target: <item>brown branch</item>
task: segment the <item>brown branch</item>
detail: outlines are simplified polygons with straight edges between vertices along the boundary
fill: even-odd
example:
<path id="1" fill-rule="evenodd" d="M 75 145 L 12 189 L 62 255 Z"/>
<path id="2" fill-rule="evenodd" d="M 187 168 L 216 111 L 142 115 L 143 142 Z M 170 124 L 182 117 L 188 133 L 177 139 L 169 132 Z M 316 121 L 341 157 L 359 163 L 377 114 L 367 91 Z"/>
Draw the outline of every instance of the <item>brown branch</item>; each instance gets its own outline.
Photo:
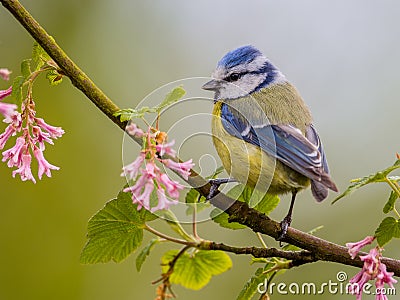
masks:
<path id="1" fill-rule="evenodd" d="M 91 102 L 95 104 L 104 114 L 124 131 L 127 122 L 121 122 L 114 114 L 119 109 L 65 53 L 57 44 L 54 39 L 50 36 L 17 0 L 0 0 L 2 4 L 19 22 L 59 66 L 65 75 L 69 77 L 73 85 L 83 92 Z M 284 241 L 299 247 L 308 251 L 300 253 L 310 253 L 310 263 L 312 257 L 316 262 L 317 260 L 334 262 L 357 267 L 361 267 L 363 263 L 358 257 L 352 260 L 347 252 L 346 248 L 297 230 L 290 227 Z M 230 217 L 230 221 L 234 221 L 247 226 L 256 232 L 259 232 L 277 238 L 280 231 L 280 225 L 263 214 L 251 208 L 246 204 L 232 199 L 219 192 L 211 201 L 213 205 L 227 212 Z M 193 171 L 189 179 L 188 183 L 199 191 L 204 196 L 209 195 L 210 185 L 206 180 Z M 400 276 L 400 261 L 388 258 L 381 259 L 387 266 L 389 271 L 394 272 L 396 276 Z M 260 254 L 254 249 L 252 255 L 256 255 Z M 287 255 L 277 251 L 275 254 Z M 139 143 L 141 143 L 141 139 L 134 139 Z M 246 252 L 253 248 L 244 248 Z"/>
<path id="2" fill-rule="evenodd" d="M 319 261 L 312 252 L 306 250 L 300 251 L 287 251 L 274 248 L 243 247 L 237 247 L 226 245 L 222 243 L 217 243 L 210 241 L 203 241 L 197 248 L 204 250 L 220 250 L 233 253 L 240 255 L 251 255 L 257 258 L 268 258 L 277 257 L 286 259 L 291 261 L 289 267 L 299 266 L 304 264 Z"/>

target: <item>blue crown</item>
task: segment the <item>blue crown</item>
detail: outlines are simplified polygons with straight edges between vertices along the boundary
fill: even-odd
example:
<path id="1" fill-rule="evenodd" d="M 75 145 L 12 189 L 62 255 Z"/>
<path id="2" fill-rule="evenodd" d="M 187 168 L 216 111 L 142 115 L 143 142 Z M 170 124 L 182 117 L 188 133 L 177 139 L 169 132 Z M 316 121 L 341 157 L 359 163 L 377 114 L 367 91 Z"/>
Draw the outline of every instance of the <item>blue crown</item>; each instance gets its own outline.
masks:
<path id="1" fill-rule="evenodd" d="M 218 66 L 220 66 L 224 67 L 228 69 L 236 66 L 242 64 L 248 63 L 252 61 L 256 58 L 263 55 L 260 51 L 253 46 L 251 45 L 247 45 L 238 48 L 229 52 L 218 62 Z"/>

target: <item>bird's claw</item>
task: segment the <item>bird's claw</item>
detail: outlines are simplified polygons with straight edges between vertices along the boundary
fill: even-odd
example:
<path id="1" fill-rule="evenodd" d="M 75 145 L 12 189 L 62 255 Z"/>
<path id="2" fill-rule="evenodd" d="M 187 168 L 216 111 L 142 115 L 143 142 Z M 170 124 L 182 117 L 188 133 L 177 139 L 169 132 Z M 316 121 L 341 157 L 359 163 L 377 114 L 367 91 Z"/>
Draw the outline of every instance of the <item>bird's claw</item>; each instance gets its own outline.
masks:
<path id="1" fill-rule="evenodd" d="M 290 225 L 292 220 L 291 216 L 286 216 L 280 223 L 281 231 L 277 239 L 276 240 L 280 242 L 281 245 L 282 240 L 286 237 L 287 231 Z"/>
<path id="2" fill-rule="evenodd" d="M 236 180 L 231 178 L 219 178 L 215 179 L 210 179 L 209 182 L 211 185 L 209 192 L 209 193 L 206 198 L 207 200 L 211 200 L 213 197 L 219 193 L 218 189 L 221 184 L 224 184 L 230 182 L 236 182 Z"/>

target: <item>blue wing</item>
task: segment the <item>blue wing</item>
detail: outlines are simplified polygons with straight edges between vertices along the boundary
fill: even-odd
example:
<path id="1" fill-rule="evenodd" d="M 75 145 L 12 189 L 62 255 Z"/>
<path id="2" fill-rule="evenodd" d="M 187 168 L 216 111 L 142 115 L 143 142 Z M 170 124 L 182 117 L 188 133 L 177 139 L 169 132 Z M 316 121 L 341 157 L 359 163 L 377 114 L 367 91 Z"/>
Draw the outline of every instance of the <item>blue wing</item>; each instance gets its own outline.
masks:
<path id="1" fill-rule="evenodd" d="M 227 105 L 223 104 L 221 110 L 222 123 L 226 131 L 230 134 L 259 147 L 268 154 L 274 157 L 284 164 L 296 171 L 312 180 L 312 188 L 314 197 L 320 201 L 326 197 L 328 188 L 333 190 L 337 190 L 336 186 L 330 178 L 328 167 L 323 149 L 317 133 L 312 125 L 307 128 L 306 136 L 303 135 L 300 130 L 291 125 L 282 124 L 278 125 L 262 124 L 251 124 L 236 111 Z"/>

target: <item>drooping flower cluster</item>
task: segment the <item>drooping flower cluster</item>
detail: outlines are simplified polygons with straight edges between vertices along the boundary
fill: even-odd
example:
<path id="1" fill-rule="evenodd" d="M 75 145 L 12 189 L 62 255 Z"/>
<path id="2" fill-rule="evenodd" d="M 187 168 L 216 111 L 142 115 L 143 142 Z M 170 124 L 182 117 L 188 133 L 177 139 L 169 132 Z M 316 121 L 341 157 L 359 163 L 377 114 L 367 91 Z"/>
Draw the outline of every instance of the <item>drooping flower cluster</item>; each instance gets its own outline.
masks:
<path id="1" fill-rule="evenodd" d="M 188 179 L 191 169 L 194 165 L 191 159 L 185 162 L 176 162 L 171 159 L 162 159 L 165 154 L 175 158 L 176 153 L 172 148 L 174 141 L 166 143 L 164 139 L 159 138 L 160 132 L 156 131 L 150 127 L 146 134 L 134 124 L 132 123 L 125 128 L 128 134 L 140 137 L 145 137 L 144 147 L 137 158 L 131 163 L 123 167 L 123 171 L 121 175 L 126 177 L 128 181 L 133 181 L 134 184 L 124 189 L 124 192 L 128 192 L 132 193 L 132 202 L 138 204 L 138 210 L 143 207 L 148 210 L 154 212 L 158 210 L 167 209 L 172 205 L 177 204 L 180 192 L 184 187 L 177 181 L 170 179 L 168 175 L 162 172 L 160 168 L 156 165 L 156 160 L 162 163 L 167 167 L 179 173 L 184 179 Z M 155 192 L 158 203 L 155 205 L 151 200 L 151 195 Z"/>
<path id="2" fill-rule="evenodd" d="M 28 95 L 23 103 L 21 109 L 21 113 L 17 111 L 17 105 L 8 103 L 0 102 L 0 112 L 4 117 L 3 123 L 9 124 L 0 136 L 0 151 L 4 148 L 8 140 L 13 136 L 20 135 L 16 140 L 15 145 L 2 153 L 2 161 L 7 163 L 10 168 L 16 167 L 17 169 L 12 172 L 13 177 L 19 175 L 22 181 L 30 180 L 36 183 L 35 177 L 33 175 L 31 170 L 32 154 L 33 154 L 38 163 L 38 176 L 40 180 L 44 174 L 51 178 L 51 170 L 58 170 L 59 168 L 47 162 L 43 154 L 45 147 L 45 142 L 53 145 L 53 140 L 62 136 L 65 132 L 59 127 L 55 127 L 47 124 L 43 119 L 36 117 L 35 103 L 32 98 L 32 94 L 28 91 Z M 0 101 L 12 93 L 12 86 L 6 90 L 0 90 Z M 7 69 L 0 69 L 2 78 L 7 79 L 10 72 L 3 71 Z"/>
<path id="3" fill-rule="evenodd" d="M 363 289 L 366 283 L 371 280 L 375 280 L 376 294 L 376 300 L 388 300 L 387 295 L 378 291 L 384 291 L 385 284 L 388 284 L 393 289 L 393 284 L 398 282 L 393 278 L 394 272 L 387 272 L 385 264 L 381 262 L 382 256 L 382 249 L 378 246 L 371 249 L 367 255 L 360 256 L 360 258 L 364 263 L 362 270 L 349 280 L 350 284 L 347 291 L 356 296 L 356 300 L 361 300 Z M 346 246 L 352 258 L 354 259 L 360 250 L 365 246 L 372 243 L 376 237 L 368 236 L 361 241 L 354 243 L 347 243 Z"/>

